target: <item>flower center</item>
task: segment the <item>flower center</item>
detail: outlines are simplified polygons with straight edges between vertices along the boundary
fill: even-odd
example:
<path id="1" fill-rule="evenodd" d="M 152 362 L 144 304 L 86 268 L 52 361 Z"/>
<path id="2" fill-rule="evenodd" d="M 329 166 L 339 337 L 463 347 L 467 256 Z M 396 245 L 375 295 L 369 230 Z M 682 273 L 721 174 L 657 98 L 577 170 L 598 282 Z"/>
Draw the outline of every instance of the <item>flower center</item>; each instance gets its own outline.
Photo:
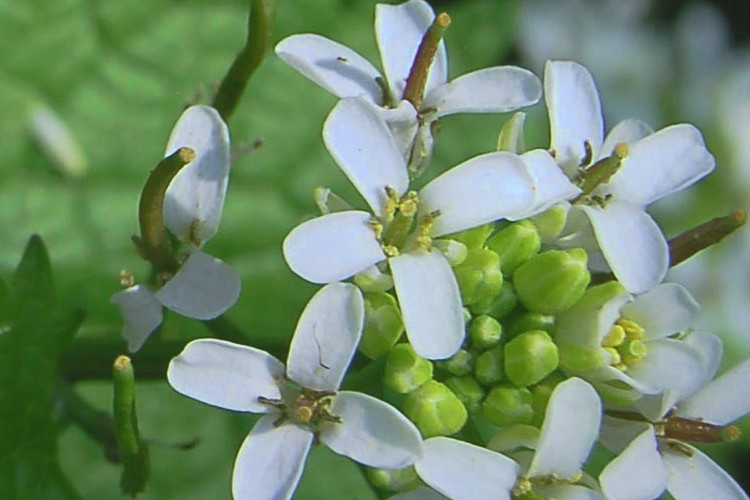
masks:
<path id="1" fill-rule="evenodd" d="M 370 222 L 383 251 L 390 258 L 398 255 L 403 251 L 417 249 L 432 250 L 432 238 L 428 235 L 434 219 L 440 215 L 439 210 L 417 218 L 419 199 L 416 191 L 409 191 L 403 196 L 399 196 L 398 191 L 387 185 L 385 189 L 388 200 L 383 218 L 372 217 Z"/>
<path id="2" fill-rule="evenodd" d="M 587 166 L 591 161 L 592 151 L 590 143 L 586 140 L 585 144 L 586 156 L 582 161 L 577 175 L 573 181 L 583 192 L 571 202 L 573 203 L 596 204 L 603 208 L 612 196 L 608 194 L 593 194 L 594 190 L 601 185 L 609 182 L 612 176 L 616 174 L 620 167 L 623 159 L 627 157 L 629 151 L 626 143 L 617 143 L 611 156 L 600 159 L 592 165 Z"/>
<path id="3" fill-rule="evenodd" d="M 534 490 L 534 485 L 559 485 L 563 484 L 568 485 L 575 484 L 579 482 L 584 475 L 580 471 L 568 478 L 560 478 L 555 475 L 534 477 L 530 478 L 519 478 L 514 486 L 512 490 L 512 497 L 516 500 L 552 500 Z"/>
<path id="4" fill-rule="evenodd" d="M 301 387 L 292 381 L 286 381 L 282 385 L 282 399 L 271 399 L 260 396 L 257 401 L 272 407 L 279 412 L 279 417 L 274 423 L 275 427 L 287 421 L 307 428 L 314 432 L 318 429 L 319 425 L 325 422 L 341 423 L 341 418 L 330 413 L 330 407 L 336 394 L 334 391 L 315 391 Z"/>
<path id="5" fill-rule="evenodd" d="M 602 339 L 601 346 L 610 356 L 610 365 L 622 371 L 626 371 L 632 365 L 647 355 L 648 348 L 643 339 L 645 331 L 637 322 L 620 317 L 610 329 L 606 336 Z"/>

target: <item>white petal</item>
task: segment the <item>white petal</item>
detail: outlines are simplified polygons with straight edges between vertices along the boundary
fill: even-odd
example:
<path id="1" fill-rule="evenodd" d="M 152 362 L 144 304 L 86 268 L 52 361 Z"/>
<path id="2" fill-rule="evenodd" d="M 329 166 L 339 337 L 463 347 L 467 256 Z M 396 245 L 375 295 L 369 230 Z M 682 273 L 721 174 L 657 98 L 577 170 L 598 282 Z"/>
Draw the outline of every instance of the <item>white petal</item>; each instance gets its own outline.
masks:
<path id="1" fill-rule="evenodd" d="M 712 171 L 715 165 L 715 159 L 706 149 L 701 133 L 694 126 L 687 124 L 678 124 L 663 129 L 631 145 L 629 149 L 629 155 L 624 160 L 620 169 L 614 176 L 608 186 L 609 191 L 616 197 L 637 204 L 646 205 L 669 194 L 679 191 L 691 185 Z"/>
<path id="2" fill-rule="evenodd" d="M 613 127 L 607 135 L 605 139 L 599 156 L 602 157 L 610 156 L 618 143 L 632 144 L 654 132 L 653 128 L 641 120 L 633 119 L 625 119 Z"/>
<path id="3" fill-rule="evenodd" d="M 599 246 L 607 262 L 618 280 L 632 293 L 643 293 L 662 281 L 668 268 L 668 248 L 667 243 L 659 227 L 642 208 L 622 201 L 610 200 L 604 209 L 592 206 L 580 206 L 588 217 L 596 235 Z"/>
<path id="4" fill-rule="evenodd" d="M 370 62 L 351 49 L 339 43 L 316 34 L 298 34 L 287 37 L 276 45 L 275 52 L 283 60 L 311 80 L 336 96 L 342 98 L 364 95 L 375 104 L 383 104 L 382 90 L 375 80 L 381 75 Z"/>
<path id="5" fill-rule="evenodd" d="M 418 113 L 409 101 L 402 100 L 396 108 L 378 108 L 378 111 L 385 121 L 403 156 L 406 162 L 409 160 L 417 133 L 419 126 Z M 429 131 L 429 125 L 427 127 Z"/>
<path id="6" fill-rule="evenodd" d="M 399 469 L 413 464 L 421 452 L 422 442 L 419 432 L 413 423 L 391 405 L 363 393 L 342 391 L 334 397 L 330 410 L 331 414 L 341 418 L 341 423 L 326 423 L 321 427 L 319 435 L 321 441 L 334 451 L 367 466 L 388 469 Z"/>
<path id="7" fill-rule="evenodd" d="M 628 420 L 603 415 L 602 423 L 599 441 L 605 448 L 617 454 L 621 453 L 626 448 L 640 435 L 648 430 L 653 433 L 652 425 L 649 422 Z"/>
<path id="8" fill-rule="evenodd" d="M 269 410 L 268 406 L 258 402 L 258 396 L 278 400 L 281 396 L 277 380 L 284 377 L 284 367 L 281 362 L 266 352 L 254 348 L 214 339 L 200 339 L 188 343 L 181 353 L 170 362 L 167 374 L 168 381 L 175 390 L 185 395 L 211 405 L 232 410 L 265 413 Z"/>
<path id="9" fill-rule="evenodd" d="M 313 442 L 314 436 L 310 431 L 291 424 L 273 425 L 278 415 L 268 415 L 259 420 L 243 442 L 235 461 L 232 479 L 232 495 L 235 500 L 288 500 L 292 497 L 303 472 L 306 459 Z"/>
<path id="10" fill-rule="evenodd" d="M 418 474 L 423 481 L 443 494 L 455 500 L 501 500 L 510 499 L 510 494 L 519 473 L 519 466 L 512 460 L 500 454 L 465 442 L 443 437 L 437 437 L 426 440 L 423 445 L 423 456 L 414 464 Z"/>
<path id="11" fill-rule="evenodd" d="M 608 500 L 650 500 L 660 495 L 667 485 L 667 473 L 661 457 L 658 451 L 653 429 L 649 428 L 634 439 L 630 445 L 604 468 L 599 477 L 602 490 Z"/>
<path id="12" fill-rule="evenodd" d="M 176 274 L 159 290 L 155 293 L 155 297 L 166 307 L 187 317 L 203 320 L 212 319 L 222 314 L 231 307 L 238 299 L 241 287 L 241 281 L 236 271 L 218 259 L 198 250 L 194 250 Z"/>
<path id="13" fill-rule="evenodd" d="M 171 154 L 181 147 L 191 147 L 196 153 L 195 159 L 177 174 L 165 193 L 164 208 L 164 222 L 168 229 L 184 242 L 202 243 L 211 238 L 217 231 L 221 217 L 227 185 L 230 163 L 230 146 L 228 128 L 216 110 L 208 106 L 198 105 L 186 109 L 180 117 L 172 131 L 166 148 L 165 157 Z"/>
<path id="14" fill-rule="evenodd" d="M 431 235 L 438 236 L 460 231 L 502 218 L 513 217 L 529 210 L 535 202 L 534 181 L 519 156 L 506 152 L 494 152 L 472 158 L 451 169 L 432 181 L 420 191 L 420 213 L 426 214 L 439 209 L 442 214 L 434 220 Z"/>
<path id="15" fill-rule="evenodd" d="M 554 475 L 562 479 L 566 479 L 580 472 L 581 468 L 598 436 L 602 412 L 599 397 L 591 385 L 578 378 L 571 378 L 557 386 L 552 394 L 547 407 L 536 452 L 526 475 L 531 478 Z"/>
<path id="16" fill-rule="evenodd" d="M 163 319 L 162 306 L 155 298 L 152 290 L 144 284 L 138 284 L 116 294 L 110 299 L 110 303 L 116 304 L 120 309 L 124 322 L 121 334 L 128 344 L 128 350 L 133 353 L 140 349 L 152 331 L 160 325 Z"/>
<path id="17" fill-rule="evenodd" d="M 596 491 L 588 487 L 572 484 L 554 484 L 550 485 L 539 485 L 534 487 L 534 492 L 544 496 L 544 498 L 559 500 L 604 500 L 604 497 Z"/>
<path id="18" fill-rule="evenodd" d="M 669 478 L 667 488 L 670 494 L 677 500 L 735 500 L 748 499 L 747 495 L 731 476 L 698 449 L 683 443 L 692 453 L 692 457 L 679 450 L 663 449 L 662 454 Z"/>
<path id="19" fill-rule="evenodd" d="M 405 81 L 411 69 L 419 45 L 425 32 L 434 19 L 434 14 L 428 3 L 421 0 L 413 0 L 397 5 L 376 4 L 375 31 L 384 71 L 392 92 L 397 100 L 401 99 L 405 85 Z M 444 83 L 447 78 L 447 59 L 444 44 L 441 40 L 431 68 L 425 91 L 426 94 L 433 88 Z"/>
<path id="20" fill-rule="evenodd" d="M 598 157 L 602 142 L 603 130 L 603 121 L 598 91 L 591 75 L 585 67 L 572 61 L 547 61 L 545 66 L 544 83 L 545 98 L 551 127 L 551 147 L 555 152 L 557 162 L 564 167 L 568 175 L 574 175 L 578 166 L 585 155 L 584 143 L 588 140 L 593 150 L 594 158 Z"/>
<path id="21" fill-rule="evenodd" d="M 341 283 L 334 283 L 321 288 L 312 298 L 301 315 L 291 343 L 287 363 L 287 376 L 305 388 L 321 391 L 337 390 L 353 356 L 361 336 L 364 320 L 364 305 L 362 295 L 357 286 Z"/>
<path id="22" fill-rule="evenodd" d="M 403 194 L 409 183 L 405 160 L 383 117 L 370 105 L 360 99 L 351 98 L 339 101 L 327 118 L 323 130 L 323 138 L 328 150 L 336 162 L 365 199 L 375 213 L 382 216 L 387 200 L 385 186 L 393 187 L 399 194 Z"/>
<path id="23" fill-rule="evenodd" d="M 644 329 L 646 339 L 651 340 L 666 337 L 690 328 L 696 319 L 699 308 L 698 304 L 684 287 L 675 283 L 663 283 L 641 295 L 637 296 L 634 300 L 621 309 L 622 316 L 636 322 Z"/>
<path id="24" fill-rule="evenodd" d="M 420 486 L 419 488 L 405 493 L 401 493 L 388 498 L 388 500 L 451 500 L 436 491 L 426 487 Z"/>
<path id="25" fill-rule="evenodd" d="M 636 381 L 654 388 L 659 392 L 666 389 L 675 389 L 681 391 L 689 390 L 703 379 L 702 373 L 703 361 L 695 349 L 678 340 L 670 339 L 662 339 L 647 342 L 648 353 L 644 358 L 630 366 L 626 373 Z"/>
<path id="26" fill-rule="evenodd" d="M 437 117 L 458 113 L 498 113 L 507 112 L 536 103 L 541 96 L 541 84 L 537 76 L 527 70 L 513 66 L 504 66 L 488 68 L 470 73 L 437 87 L 426 96 L 422 108 L 424 109 L 437 108 Z"/>
<path id="27" fill-rule="evenodd" d="M 287 263 L 292 271 L 309 281 L 316 283 L 329 283 L 345 279 L 386 258 L 370 224 L 371 214 L 355 210 L 328 214 L 302 223 L 296 227 L 288 234 L 283 243 L 283 252 Z"/>
<path id="28" fill-rule="evenodd" d="M 526 152 L 521 157 L 535 183 L 536 197 L 532 210 L 524 217 L 529 217 L 542 212 L 556 204 L 575 198 L 582 191 L 576 185 L 571 182 L 546 150 L 539 149 Z"/>
<path id="29" fill-rule="evenodd" d="M 457 282 L 449 264 L 439 251 L 434 250 L 430 252 L 419 252 L 405 253 L 389 259 L 395 287 L 407 335 L 412 346 L 419 355 L 428 359 L 442 359 L 452 356 L 460 347 L 465 335 L 463 319 L 463 310 Z"/>
<path id="30" fill-rule="evenodd" d="M 713 381 L 696 394 L 681 402 L 678 407 L 678 415 L 699 418 L 717 425 L 726 425 L 750 412 L 750 358 L 747 358 Z"/>

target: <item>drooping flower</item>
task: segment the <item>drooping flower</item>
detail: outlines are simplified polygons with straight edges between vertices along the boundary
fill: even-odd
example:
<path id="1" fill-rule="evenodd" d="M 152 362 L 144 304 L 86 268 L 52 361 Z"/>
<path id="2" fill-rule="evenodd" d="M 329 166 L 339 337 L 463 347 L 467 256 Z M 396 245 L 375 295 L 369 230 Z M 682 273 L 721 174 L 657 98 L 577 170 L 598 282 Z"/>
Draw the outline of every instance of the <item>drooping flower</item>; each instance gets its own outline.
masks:
<path id="1" fill-rule="evenodd" d="M 170 135 L 165 154 L 169 156 L 181 147 L 191 147 L 195 152 L 195 159 L 177 174 L 165 193 L 163 212 L 165 226 L 187 247 L 187 256 L 178 270 L 157 289 L 143 283 L 134 285 L 114 295 L 110 300 L 119 306 L 124 319 L 122 335 L 128 342 L 130 352 L 139 350 L 150 334 L 162 321 L 162 305 L 186 317 L 203 320 L 215 318 L 231 307 L 238 299 L 241 283 L 236 272 L 220 260 L 202 251 L 204 243 L 216 234 L 221 216 L 227 185 L 230 161 L 229 138 L 227 127 L 216 110 L 207 106 L 191 106 L 181 115 Z"/>
<path id="2" fill-rule="evenodd" d="M 573 199 L 567 224 L 555 243 L 565 247 L 581 246 L 591 253 L 598 252 L 620 282 L 632 293 L 645 292 L 663 280 L 669 265 L 667 242 L 658 226 L 644 209 L 654 201 L 688 187 L 713 170 L 716 161 L 705 147 L 701 134 L 694 126 L 687 124 L 672 125 L 656 132 L 639 120 L 623 120 L 603 139 L 603 121 L 598 93 L 593 78 L 583 66 L 570 61 L 548 61 L 545 71 L 545 96 L 551 128 L 551 151 L 557 163 L 574 183 L 582 187 L 589 183 L 589 189 Z"/>
<path id="3" fill-rule="evenodd" d="M 334 451 L 371 467 L 394 469 L 410 466 L 421 451 L 421 438 L 415 426 L 392 406 L 366 394 L 338 390 L 361 336 L 364 319 L 364 307 L 361 293 L 353 284 L 334 283 L 323 287 L 311 300 L 300 317 L 290 348 L 286 369 L 280 361 L 264 351 L 219 340 L 203 339 L 191 342 L 170 364 L 167 375 L 169 383 L 178 392 L 208 404 L 231 410 L 264 414 L 242 443 L 234 465 L 232 491 L 235 499 L 278 500 L 291 498 L 302 474 L 307 455 L 315 440 L 323 443 Z"/>
<path id="4" fill-rule="evenodd" d="M 480 225 L 500 218 L 520 216 L 536 202 L 533 181 L 519 157 L 510 153 L 498 152 L 475 157 L 451 169 L 429 183 L 418 193 L 407 190 L 409 184 L 406 163 L 381 116 L 369 105 L 358 98 L 341 99 L 324 124 L 324 141 L 330 153 L 370 206 L 373 213 L 354 210 L 334 212 L 302 223 L 290 232 L 283 244 L 284 256 L 291 269 L 303 278 L 316 283 L 330 283 L 348 278 L 387 259 L 409 339 L 419 356 L 430 359 L 447 358 L 458 350 L 464 337 L 462 306 L 456 278 L 446 258 L 432 247 L 431 239 Z"/>
<path id="5" fill-rule="evenodd" d="M 300 34 L 287 37 L 276 46 L 276 52 L 282 59 L 313 81 L 340 98 L 361 97 L 381 110 L 407 159 L 419 156 L 430 158 L 432 146 L 432 124 L 442 116 L 458 113 L 497 113 L 509 111 L 536 103 L 541 95 L 541 86 L 537 77 L 527 70 L 513 66 L 491 67 L 470 73 L 449 82 L 447 78 L 447 59 L 444 43 L 440 41 L 429 71 L 424 91 L 417 103 L 404 100 L 404 91 L 421 42 L 436 17 L 428 3 L 422 0 L 411 0 L 399 5 L 376 4 L 375 31 L 385 77 L 362 56 L 345 46 L 316 34 Z"/>

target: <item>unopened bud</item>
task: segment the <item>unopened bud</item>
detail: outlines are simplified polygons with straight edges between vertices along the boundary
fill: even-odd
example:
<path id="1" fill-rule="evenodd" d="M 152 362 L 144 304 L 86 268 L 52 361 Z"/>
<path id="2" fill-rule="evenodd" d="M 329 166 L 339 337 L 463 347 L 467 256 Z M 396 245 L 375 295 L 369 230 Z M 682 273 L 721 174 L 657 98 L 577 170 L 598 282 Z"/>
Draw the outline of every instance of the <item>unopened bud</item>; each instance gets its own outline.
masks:
<path id="1" fill-rule="evenodd" d="M 494 224 L 486 224 L 456 233 L 450 236 L 451 239 L 461 242 L 470 250 L 483 247 L 487 239 L 494 229 Z"/>
<path id="2" fill-rule="evenodd" d="M 536 227 L 542 242 L 549 242 L 555 240 L 563 229 L 567 220 L 567 210 L 565 206 L 561 205 L 556 205 L 541 213 L 530 218 Z"/>
<path id="3" fill-rule="evenodd" d="M 358 347 L 360 352 L 371 359 L 375 359 L 389 352 L 401 336 L 404 330 L 403 322 L 395 298 L 389 294 L 383 293 L 367 293 L 365 297 L 365 324 L 362 338 Z"/>
<path id="4" fill-rule="evenodd" d="M 354 283 L 364 292 L 385 292 L 393 288 L 393 280 L 390 275 L 382 272 L 380 270 L 376 265 L 372 265 L 354 276 Z"/>
<path id="5" fill-rule="evenodd" d="M 474 362 L 474 356 L 464 349 L 460 349 L 451 357 L 441 363 L 441 366 L 453 375 L 459 376 L 468 374 L 472 371 Z"/>
<path id="6" fill-rule="evenodd" d="M 462 402 L 469 412 L 475 412 L 481 409 L 481 403 L 485 395 L 485 391 L 473 376 L 463 376 L 461 377 L 450 377 L 444 382 Z"/>
<path id="7" fill-rule="evenodd" d="M 430 361 L 420 357 L 414 350 L 410 344 L 402 343 L 395 346 L 388 355 L 386 363 L 384 380 L 387 385 L 396 392 L 401 394 L 413 391 L 432 378 L 433 372 L 433 366 Z"/>
<path id="8" fill-rule="evenodd" d="M 433 246 L 440 251 L 452 267 L 454 267 L 460 264 L 466 259 L 468 251 L 465 244 L 456 240 L 448 239 L 439 239 L 433 241 Z"/>
<path id="9" fill-rule="evenodd" d="M 317 187 L 314 191 L 314 200 L 322 216 L 331 213 L 352 210 L 352 206 L 343 199 L 334 193 L 329 188 L 323 187 Z"/>
<path id="10" fill-rule="evenodd" d="M 503 126 L 499 134 L 496 149 L 499 151 L 508 151 L 519 155 L 524 152 L 523 135 L 523 131 L 526 114 L 522 112 L 516 112 Z"/>
<path id="11" fill-rule="evenodd" d="M 475 303 L 470 306 L 472 311 L 476 315 L 480 315 L 484 314 L 489 315 L 497 319 L 502 319 L 515 309 L 518 301 L 513 284 L 509 281 L 504 280 L 499 294 L 495 296 Z"/>
<path id="12" fill-rule="evenodd" d="M 505 360 L 505 373 L 512 382 L 519 387 L 523 387 L 537 383 L 557 368 L 559 360 L 557 346 L 546 332 L 539 330 L 534 330 L 519 335 L 506 344 L 504 348 Z"/>
<path id="13" fill-rule="evenodd" d="M 517 388 L 509 386 L 495 386 L 488 394 L 482 404 L 482 414 L 486 420 L 495 425 L 502 426 L 506 426 L 516 424 L 526 424 L 530 423 L 533 416 L 532 399 L 531 392 L 525 388 Z"/>
<path id="14" fill-rule="evenodd" d="M 521 264 L 539 252 L 541 245 L 541 240 L 538 232 L 534 224 L 527 220 L 522 220 L 511 224 L 504 228 L 487 240 L 487 248 L 497 253 L 500 258 L 500 264 L 502 272 L 507 275 L 511 273 Z"/>
<path id="15" fill-rule="evenodd" d="M 481 248 L 476 248 L 469 251 L 465 261 L 454 269 L 464 305 L 469 305 L 495 297 L 501 291 L 503 280 L 499 257 L 495 252 Z"/>
<path id="16" fill-rule="evenodd" d="M 508 331 L 510 337 L 515 337 L 520 334 L 532 330 L 542 330 L 548 333 L 553 333 L 555 322 L 555 316 L 553 315 L 528 311 L 514 316 L 510 321 Z"/>
<path id="17" fill-rule="evenodd" d="M 531 425 L 517 424 L 500 428 L 487 444 L 488 448 L 501 453 L 516 451 L 520 448 L 534 449 L 537 445 L 540 432 L 539 428 Z"/>
<path id="18" fill-rule="evenodd" d="M 498 344 L 502 336 L 502 325 L 493 317 L 486 315 L 481 315 L 473 319 L 469 326 L 469 335 L 472 347 L 477 350 L 486 350 Z"/>
<path id="19" fill-rule="evenodd" d="M 485 386 L 492 386 L 504 378 L 503 361 L 503 350 L 499 345 L 482 353 L 477 359 L 475 364 L 474 373 L 477 380 Z"/>
<path id="20" fill-rule="evenodd" d="M 395 492 L 402 491 L 418 484 L 419 480 L 414 467 L 405 467 L 407 468 L 393 470 L 383 469 L 367 468 L 367 477 L 371 484 L 378 488 Z"/>
<path id="21" fill-rule="evenodd" d="M 519 299 L 526 308 L 532 311 L 550 314 L 554 314 L 569 308 L 579 300 L 585 291 L 590 281 L 590 274 L 587 268 L 587 254 L 583 249 L 576 248 L 568 250 L 549 250 L 536 255 L 520 266 L 515 272 L 513 278 L 515 289 Z"/>
<path id="22" fill-rule="evenodd" d="M 450 435 L 459 431 L 465 423 L 468 416 L 467 411 L 460 399 L 445 385 L 434 380 L 430 380 L 414 391 L 408 394 L 404 401 L 403 406 L 405 415 L 415 423 L 424 438 L 442 435 Z"/>

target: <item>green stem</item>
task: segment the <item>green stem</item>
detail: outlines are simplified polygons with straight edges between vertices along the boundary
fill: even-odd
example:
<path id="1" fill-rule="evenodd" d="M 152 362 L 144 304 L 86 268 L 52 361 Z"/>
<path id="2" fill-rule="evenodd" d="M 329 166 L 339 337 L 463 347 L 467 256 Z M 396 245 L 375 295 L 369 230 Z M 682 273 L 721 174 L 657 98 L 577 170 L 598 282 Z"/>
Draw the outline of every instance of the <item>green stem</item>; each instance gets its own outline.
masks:
<path id="1" fill-rule="evenodd" d="M 149 471 L 148 455 L 147 448 L 141 440 L 138 429 L 137 417 L 135 403 L 135 381 L 133 368 L 130 359 L 126 356 L 118 356 L 114 363 L 112 372 L 114 393 L 113 402 L 114 428 L 117 445 L 123 468 L 121 479 L 121 487 L 123 492 L 134 497 L 145 489 Z"/>
<path id="2" fill-rule="evenodd" d="M 225 122 L 228 122 L 236 108 L 244 92 L 250 77 L 260 64 L 269 46 L 272 29 L 275 6 L 275 2 L 266 0 L 250 0 L 250 6 L 248 18 L 248 32 L 246 44 L 236 57 L 220 85 L 212 105 L 219 113 Z"/>
<path id="3" fill-rule="evenodd" d="M 443 12 L 437 15 L 431 26 L 427 29 L 419 46 L 413 63 L 406 81 L 402 99 L 410 102 L 418 112 L 421 108 L 430 68 L 431 67 L 440 42 L 446 29 L 450 24 L 451 20 L 448 14 Z"/>

